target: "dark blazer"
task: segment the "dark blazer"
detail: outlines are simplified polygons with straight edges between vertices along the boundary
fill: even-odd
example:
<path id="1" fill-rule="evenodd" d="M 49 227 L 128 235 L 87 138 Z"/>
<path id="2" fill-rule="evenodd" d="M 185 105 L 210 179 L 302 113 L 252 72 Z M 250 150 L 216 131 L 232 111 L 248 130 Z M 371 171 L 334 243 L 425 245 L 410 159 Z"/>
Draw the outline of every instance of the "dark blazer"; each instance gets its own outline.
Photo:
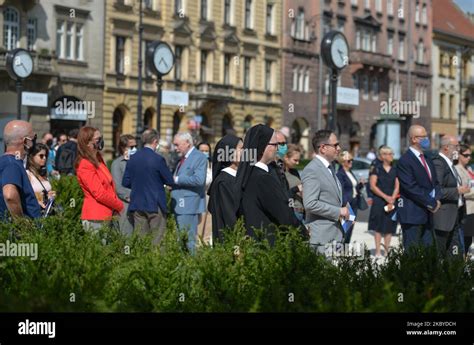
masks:
<path id="1" fill-rule="evenodd" d="M 341 183 L 342 191 L 343 203 L 344 207 L 349 201 L 349 203 L 353 209 L 356 203 L 355 201 L 356 199 L 353 195 L 353 187 L 352 183 L 350 179 L 347 175 L 343 167 L 341 166 L 338 171 L 336 175 Z M 356 188 L 358 194 L 363 186 L 358 182 Z M 351 170 L 349 171 L 357 182 L 358 180 L 355 176 Z"/>
<path id="2" fill-rule="evenodd" d="M 436 200 L 440 200 L 440 188 L 437 179 L 436 170 L 430 158 L 425 156 L 426 161 L 432 175 L 431 181 L 424 167 L 412 151 L 409 148 L 400 159 L 397 165 L 397 175 L 400 185 L 400 198 L 397 204 L 398 211 L 397 212 L 400 224 L 409 224 L 413 225 L 432 224 L 432 213 L 428 210 L 436 208 Z M 434 198 L 429 194 L 435 189 Z"/>
<path id="3" fill-rule="evenodd" d="M 131 157 L 127 164 L 122 182 L 123 187 L 131 188 L 129 212 L 140 211 L 154 213 L 160 209 L 165 214 L 167 213 L 166 198 L 166 194 L 164 188 L 165 184 L 171 186 L 174 184 L 172 175 L 166 164 L 165 159 L 160 155 L 156 153 L 150 148 L 144 147 Z"/>
<path id="4" fill-rule="evenodd" d="M 436 155 L 433 159 L 433 163 L 435 167 L 438 181 L 439 182 L 441 191 L 440 200 L 442 204 L 439 210 L 433 215 L 434 229 L 445 231 L 452 231 L 456 223 L 459 214 L 458 209 L 458 202 L 459 198 L 457 180 L 445 159 L 439 155 Z M 453 169 L 457 169 L 454 166 Z"/>

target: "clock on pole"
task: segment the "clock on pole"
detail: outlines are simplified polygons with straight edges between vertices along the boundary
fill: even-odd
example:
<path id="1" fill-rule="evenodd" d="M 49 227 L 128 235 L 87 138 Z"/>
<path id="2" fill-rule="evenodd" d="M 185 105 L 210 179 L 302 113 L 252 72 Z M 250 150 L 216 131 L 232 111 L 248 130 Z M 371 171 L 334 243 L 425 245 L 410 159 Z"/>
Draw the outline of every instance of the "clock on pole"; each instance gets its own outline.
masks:
<path id="1" fill-rule="evenodd" d="M 330 113 L 328 121 L 328 128 L 336 132 L 337 128 L 337 80 L 339 72 L 349 64 L 349 54 L 350 52 L 348 43 L 343 33 L 339 31 L 330 31 L 322 38 L 320 50 L 323 61 L 331 70 L 331 77 L 329 95 L 330 93 L 331 106 L 327 106 Z"/>
<path id="2" fill-rule="evenodd" d="M 166 42 L 160 41 L 153 41 L 149 46 L 147 50 L 147 58 L 149 67 L 157 77 L 157 86 L 158 90 L 157 99 L 157 130 L 160 134 L 161 110 L 162 84 L 163 85 L 162 76 L 167 75 L 172 69 L 175 63 L 175 56 L 170 46 Z"/>
<path id="3" fill-rule="evenodd" d="M 12 79 L 16 81 L 17 99 L 17 119 L 21 119 L 21 97 L 23 80 L 27 78 L 32 74 L 34 65 L 33 60 L 29 52 L 24 49 L 19 48 L 7 52 L 6 57 L 6 68 L 9 75 Z"/>

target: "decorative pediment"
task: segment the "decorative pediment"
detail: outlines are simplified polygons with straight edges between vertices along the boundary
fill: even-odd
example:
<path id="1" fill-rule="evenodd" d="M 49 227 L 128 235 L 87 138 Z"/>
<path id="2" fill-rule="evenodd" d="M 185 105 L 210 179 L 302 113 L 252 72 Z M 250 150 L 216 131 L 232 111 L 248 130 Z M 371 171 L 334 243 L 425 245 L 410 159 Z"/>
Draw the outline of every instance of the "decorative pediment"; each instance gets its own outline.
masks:
<path id="1" fill-rule="evenodd" d="M 376 29 L 380 29 L 381 25 L 381 23 L 376 20 L 372 15 L 368 14 L 367 16 L 363 17 L 355 17 L 354 20 L 357 24 L 368 26 Z"/>
<path id="2" fill-rule="evenodd" d="M 274 61 L 278 60 L 279 56 L 279 50 L 278 48 L 266 47 L 265 48 L 265 59 Z"/>
<path id="3" fill-rule="evenodd" d="M 224 28 L 224 43 L 227 45 L 235 46 L 240 44 L 240 40 L 237 35 L 236 32 L 236 28 L 234 27 L 228 26 Z"/>
<path id="4" fill-rule="evenodd" d="M 209 22 L 205 21 L 200 23 L 200 36 L 202 40 L 216 41 L 217 36 L 215 31 L 215 27 L 213 22 Z"/>
<path id="5" fill-rule="evenodd" d="M 242 54 L 245 56 L 252 57 L 256 57 L 258 54 L 258 45 L 256 44 L 248 43 L 244 43 L 243 45 L 243 49 Z"/>
<path id="6" fill-rule="evenodd" d="M 143 37 L 145 40 L 149 40 L 153 41 L 155 40 L 159 40 L 163 37 L 164 33 L 164 28 L 160 26 L 144 24 Z"/>
<path id="7" fill-rule="evenodd" d="M 185 36 L 191 36 L 193 32 L 189 24 L 189 18 L 185 17 L 186 18 L 178 18 L 174 20 L 173 28 L 173 32 L 180 35 Z"/>

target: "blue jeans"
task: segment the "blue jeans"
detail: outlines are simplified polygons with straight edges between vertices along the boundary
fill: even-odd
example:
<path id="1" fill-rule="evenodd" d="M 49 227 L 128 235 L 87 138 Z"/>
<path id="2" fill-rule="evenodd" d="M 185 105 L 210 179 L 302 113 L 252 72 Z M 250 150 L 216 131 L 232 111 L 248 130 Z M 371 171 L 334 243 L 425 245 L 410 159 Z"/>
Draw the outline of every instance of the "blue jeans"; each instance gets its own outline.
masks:
<path id="1" fill-rule="evenodd" d="M 410 224 L 401 224 L 403 237 L 403 246 L 405 250 L 415 246 L 420 246 L 429 247 L 434 244 L 434 239 L 433 230 L 432 226 L 429 226 L 425 224 L 418 225 Z"/>
<path id="2" fill-rule="evenodd" d="M 178 227 L 178 231 L 185 231 L 188 233 L 188 237 L 187 246 L 190 252 L 194 253 L 196 241 L 198 223 L 198 219 L 199 215 L 197 214 L 176 214 L 176 220 Z"/>

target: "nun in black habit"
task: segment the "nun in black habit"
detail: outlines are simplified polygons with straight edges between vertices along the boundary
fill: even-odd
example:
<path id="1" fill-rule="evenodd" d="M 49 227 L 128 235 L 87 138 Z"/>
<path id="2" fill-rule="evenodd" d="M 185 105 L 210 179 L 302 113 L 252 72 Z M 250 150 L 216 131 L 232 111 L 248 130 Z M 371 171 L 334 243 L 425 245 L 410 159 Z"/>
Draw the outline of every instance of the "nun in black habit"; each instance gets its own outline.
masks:
<path id="1" fill-rule="evenodd" d="M 274 160 L 278 145 L 274 130 L 267 126 L 259 124 L 249 129 L 245 137 L 242 158 L 238 169 L 236 185 L 236 203 L 238 215 L 243 215 L 247 234 L 252 237 L 257 238 L 256 229 L 264 229 L 265 236 L 272 246 L 275 240 L 275 233 L 280 225 L 300 227 L 302 234 L 306 232 L 305 228 L 296 218 L 289 204 L 289 200 L 285 191 L 279 183 L 269 172 L 268 164 Z M 253 156 L 254 160 L 245 159 Z M 251 152 L 257 155 L 248 154 Z"/>
<path id="2" fill-rule="evenodd" d="M 222 230 L 227 227 L 233 227 L 236 222 L 236 208 L 234 205 L 234 192 L 239 156 L 238 152 L 242 149 L 243 143 L 241 138 L 229 134 L 223 137 L 216 145 L 213 156 L 212 165 L 212 182 L 209 188 L 209 200 L 208 209 L 212 216 L 212 225 L 213 239 L 216 241 L 222 241 Z"/>

